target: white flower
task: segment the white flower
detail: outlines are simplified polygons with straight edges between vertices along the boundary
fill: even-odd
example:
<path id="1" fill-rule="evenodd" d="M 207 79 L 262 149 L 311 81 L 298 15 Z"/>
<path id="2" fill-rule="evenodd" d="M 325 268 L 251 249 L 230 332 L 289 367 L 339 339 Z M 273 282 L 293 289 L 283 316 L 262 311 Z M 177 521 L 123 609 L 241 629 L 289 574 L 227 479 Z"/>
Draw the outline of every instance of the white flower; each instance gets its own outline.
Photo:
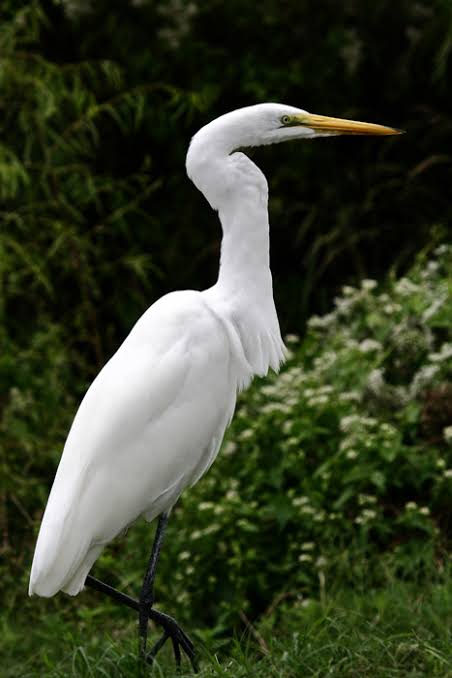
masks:
<path id="1" fill-rule="evenodd" d="M 446 442 L 452 442 L 452 424 L 451 426 L 445 427 L 443 430 L 443 436 Z"/>
<path id="2" fill-rule="evenodd" d="M 314 542 L 305 542 L 301 544 L 301 549 L 304 551 L 310 551 L 314 550 L 315 546 Z"/>
<path id="3" fill-rule="evenodd" d="M 336 319 L 334 313 L 329 313 L 321 317 L 316 315 L 312 316 L 307 323 L 308 327 L 312 329 L 324 329 L 329 327 L 334 321 Z"/>
<path id="4" fill-rule="evenodd" d="M 178 559 L 182 561 L 190 558 L 191 554 L 189 551 L 183 551 L 179 553 Z"/>
<path id="5" fill-rule="evenodd" d="M 395 284 L 395 291 L 402 296 L 408 296 L 415 293 L 419 291 L 419 286 L 407 278 L 403 277 Z"/>
<path id="6" fill-rule="evenodd" d="M 282 428 L 283 432 L 286 434 L 290 433 L 292 429 L 293 423 L 292 421 L 288 420 L 283 423 Z"/>
<path id="7" fill-rule="evenodd" d="M 346 285 L 342 287 L 342 292 L 344 296 L 352 296 L 355 294 L 356 290 L 354 287 L 347 285 Z"/>
<path id="8" fill-rule="evenodd" d="M 261 412 L 265 414 L 270 414 L 281 411 L 286 408 L 285 407 L 282 403 L 276 402 L 269 402 L 261 408 Z M 240 437 L 243 437 L 243 433 L 242 436 Z"/>
<path id="9" fill-rule="evenodd" d="M 355 444 L 354 438 L 353 437 L 351 438 L 346 438 L 341 441 L 339 445 L 339 450 L 341 451 L 349 449 Z"/>
<path id="10" fill-rule="evenodd" d="M 415 375 L 411 385 L 410 390 L 411 397 L 418 395 L 424 388 L 430 384 L 438 372 L 440 367 L 436 364 L 434 365 L 428 365 L 421 368 Z"/>
<path id="11" fill-rule="evenodd" d="M 267 384 L 263 386 L 262 385 L 261 392 L 265 395 L 271 396 L 274 395 L 278 392 L 278 388 L 276 384 Z"/>
<path id="12" fill-rule="evenodd" d="M 325 518 L 325 514 L 322 510 L 321 512 L 317 513 L 313 516 L 313 520 L 316 522 L 323 522 Z"/>
<path id="13" fill-rule="evenodd" d="M 204 529 L 203 533 L 204 535 L 208 535 L 212 534 L 216 532 L 220 529 L 220 525 L 214 523 Z"/>
<path id="14" fill-rule="evenodd" d="M 358 497 L 358 501 L 359 505 L 370 504 L 375 504 L 377 501 L 376 497 L 372 495 L 363 494 L 359 494 Z"/>
<path id="15" fill-rule="evenodd" d="M 399 304 L 393 303 L 387 303 L 383 308 L 383 310 L 386 314 L 391 315 L 396 312 L 401 310 L 401 306 Z"/>
<path id="16" fill-rule="evenodd" d="M 382 370 L 380 369 L 375 369 L 370 372 L 368 377 L 367 384 L 368 388 L 374 393 L 377 394 L 381 393 L 385 386 L 385 383 Z"/>
<path id="17" fill-rule="evenodd" d="M 312 556 L 308 554 L 303 553 L 298 556 L 298 561 L 301 562 L 308 562 L 312 561 Z"/>
<path id="18" fill-rule="evenodd" d="M 430 515 L 430 509 L 428 507 L 424 506 L 419 509 L 419 513 L 423 515 Z"/>
<path id="19" fill-rule="evenodd" d="M 406 510 L 416 510 L 417 508 L 417 503 L 413 501 L 409 501 L 411 502 L 407 502 L 405 505 Z"/>
<path id="20" fill-rule="evenodd" d="M 322 405 L 327 404 L 329 400 L 327 396 L 328 395 L 318 395 L 311 398 L 307 400 L 307 405 L 311 407 L 315 407 L 317 405 Z"/>
<path id="21" fill-rule="evenodd" d="M 434 250 L 434 254 L 438 257 L 440 257 L 446 254 L 449 250 L 450 246 L 447 244 L 441 244 Z"/>
<path id="22" fill-rule="evenodd" d="M 307 324 L 309 328 L 323 328 L 324 324 L 323 317 L 322 317 L 315 315 L 308 319 Z"/>
<path id="23" fill-rule="evenodd" d="M 439 353 L 433 353 L 428 356 L 430 361 L 435 363 L 442 362 L 448 360 L 452 357 L 452 343 L 444 343 L 441 347 Z"/>
<path id="24" fill-rule="evenodd" d="M 397 313 L 398 310 L 399 312 L 401 308 L 400 304 L 396 304 L 391 302 L 388 303 L 390 304 L 385 304 L 383 307 L 383 311 L 389 315 L 392 315 L 393 313 Z"/>
<path id="25" fill-rule="evenodd" d="M 223 450 L 223 454 L 227 456 L 232 456 L 230 455 L 234 454 L 237 449 L 237 447 L 236 443 L 232 441 L 228 441 L 224 446 Z"/>
<path id="26" fill-rule="evenodd" d="M 355 459 L 358 455 L 357 451 L 353 449 L 349 449 L 346 453 L 346 458 L 351 460 Z"/>
<path id="27" fill-rule="evenodd" d="M 450 469 L 446 469 L 443 474 L 445 478 L 452 478 L 452 468 Z"/>
<path id="28" fill-rule="evenodd" d="M 209 510 L 211 510 L 214 506 L 213 502 L 207 501 L 203 502 L 201 502 L 198 507 L 200 511 Z"/>
<path id="29" fill-rule="evenodd" d="M 316 561 L 315 564 L 315 566 L 319 569 L 320 569 L 324 568 L 327 564 L 327 559 L 323 556 L 319 556 Z"/>
<path id="30" fill-rule="evenodd" d="M 299 335 L 295 334 L 287 334 L 285 337 L 285 342 L 290 343 L 297 343 L 301 340 L 300 339 Z"/>
<path id="31" fill-rule="evenodd" d="M 329 369 L 333 365 L 337 358 L 337 354 L 332 351 L 326 351 L 322 357 L 318 357 L 314 359 L 314 368 L 320 372 Z"/>
<path id="32" fill-rule="evenodd" d="M 360 420 L 360 416 L 356 414 L 350 414 L 352 415 L 347 415 L 341 418 L 339 426 L 342 432 L 349 432 Z"/>
<path id="33" fill-rule="evenodd" d="M 294 366 L 288 370 L 285 374 L 290 376 L 292 378 L 299 378 L 303 376 L 303 368 L 300 366 Z"/>
<path id="34" fill-rule="evenodd" d="M 336 307 L 337 311 L 339 315 L 346 315 L 352 310 L 354 303 L 354 299 L 350 298 L 336 297 L 334 299 L 334 303 Z"/>
<path id="35" fill-rule="evenodd" d="M 397 432 L 396 428 L 392 425 L 385 422 L 383 422 L 380 426 L 380 430 L 383 435 L 390 437 L 395 437 L 397 433 Z"/>
<path id="36" fill-rule="evenodd" d="M 447 299 L 447 294 L 442 296 L 441 296 L 434 300 L 430 307 L 425 310 L 422 315 L 422 321 L 425 322 L 431 319 L 438 311 Z"/>
<path id="37" fill-rule="evenodd" d="M 366 291 L 370 291 L 376 288 L 377 286 L 377 281 L 372 279 L 363 279 L 361 283 L 361 288 Z"/>
<path id="38" fill-rule="evenodd" d="M 306 504 L 310 502 L 309 501 L 308 497 L 304 496 L 299 496 L 301 497 L 297 497 L 292 500 L 292 504 L 295 506 L 301 506 Z"/>
<path id="39" fill-rule="evenodd" d="M 367 338 L 360 342 L 358 347 L 359 351 L 363 353 L 367 353 L 380 350 L 382 349 L 382 344 L 376 340 L 369 338 Z"/>
<path id="40" fill-rule="evenodd" d="M 319 388 L 318 391 L 319 394 L 329 394 L 333 392 L 334 390 L 333 386 L 329 384 L 328 384 Z"/>

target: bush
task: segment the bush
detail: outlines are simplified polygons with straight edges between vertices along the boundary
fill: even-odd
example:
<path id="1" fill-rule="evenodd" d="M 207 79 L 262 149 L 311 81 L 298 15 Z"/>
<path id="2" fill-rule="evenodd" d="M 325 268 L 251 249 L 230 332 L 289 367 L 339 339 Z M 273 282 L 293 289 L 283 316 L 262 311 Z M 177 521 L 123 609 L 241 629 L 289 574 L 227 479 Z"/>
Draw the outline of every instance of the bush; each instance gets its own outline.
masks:
<path id="1" fill-rule="evenodd" d="M 434 561 L 440 568 L 449 535 L 449 514 L 452 483 L 452 373 L 451 294 L 452 248 L 440 246 L 430 262 L 421 256 L 410 274 L 379 289 L 375 280 L 364 280 L 359 288 L 345 287 L 331 314 L 310 319 L 308 334 L 301 344 L 296 336 L 287 337 L 291 357 L 279 375 L 260 381 L 241 397 L 233 424 L 219 457 L 209 474 L 193 489 L 185 493 L 170 522 L 170 535 L 163 555 L 157 590 L 199 618 L 230 623 L 241 612 L 256 614 L 278 594 L 316 595 L 332 582 L 359 585 L 360 578 L 378 585 L 388 564 L 402 576 L 420 576 Z"/>

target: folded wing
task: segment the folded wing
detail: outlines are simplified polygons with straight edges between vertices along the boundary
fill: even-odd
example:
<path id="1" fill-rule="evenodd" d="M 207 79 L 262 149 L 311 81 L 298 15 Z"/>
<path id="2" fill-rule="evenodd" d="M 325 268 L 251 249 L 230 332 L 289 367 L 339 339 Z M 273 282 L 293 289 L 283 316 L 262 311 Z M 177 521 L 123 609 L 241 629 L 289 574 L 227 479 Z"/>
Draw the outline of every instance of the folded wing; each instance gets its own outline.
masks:
<path id="1" fill-rule="evenodd" d="M 183 489 L 197 480 L 213 461 L 235 406 L 236 382 L 228 338 L 221 324 L 204 304 L 197 292 L 177 292 L 162 298 L 145 313 L 120 348 L 95 379 L 82 401 L 68 436 L 44 515 L 35 552 L 30 580 L 30 594 L 50 596 L 62 589 L 74 595 L 79 592 L 92 565 L 106 544 L 141 515 L 151 519 L 174 504 Z"/>

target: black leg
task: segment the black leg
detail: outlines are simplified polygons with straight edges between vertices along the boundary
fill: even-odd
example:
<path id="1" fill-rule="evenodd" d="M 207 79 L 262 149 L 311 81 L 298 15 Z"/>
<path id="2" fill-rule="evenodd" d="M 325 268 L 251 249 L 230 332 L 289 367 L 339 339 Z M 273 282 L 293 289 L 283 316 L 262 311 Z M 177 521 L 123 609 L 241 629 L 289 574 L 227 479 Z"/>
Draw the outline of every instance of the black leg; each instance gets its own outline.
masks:
<path id="1" fill-rule="evenodd" d="M 86 578 L 85 585 L 107 595 L 117 601 L 139 613 L 139 620 L 140 654 L 148 663 L 152 663 L 156 655 L 169 637 L 172 641 L 175 659 L 178 668 L 181 664 L 181 648 L 189 659 L 195 674 L 197 670 L 197 665 L 195 659 L 194 647 L 192 641 L 173 618 L 168 615 L 153 608 L 154 596 L 154 583 L 158 559 L 169 514 L 164 514 L 160 517 L 151 553 L 143 583 L 139 601 L 98 580 L 90 575 Z M 154 645 L 148 653 L 146 653 L 147 629 L 149 619 L 163 628 L 164 632 L 162 636 Z"/>
<path id="2" fill-rule="evenodd" d="M 157 565 L 163 540 L 165 530 L 169 517 L 167 513 L 162 513 L 159 519 L 153 545 L 146 572 L 143 581 L 139 602 L 140 606 L 139 613 L 139 650 L 142 657 L 145 658 L 146 654 L 147 633 L 149 616 L 149 611 L 152 607 L 154 602 L 154 583 Z"/>
<path id="3" fill-rule="evenodd" d="M 89 574 L 85 581 L 85 585 L 107 595 L 120 603 L 125 605 L 138 612 L 139 610 L 139 602 L 127 595 L 93 577 Z"/>

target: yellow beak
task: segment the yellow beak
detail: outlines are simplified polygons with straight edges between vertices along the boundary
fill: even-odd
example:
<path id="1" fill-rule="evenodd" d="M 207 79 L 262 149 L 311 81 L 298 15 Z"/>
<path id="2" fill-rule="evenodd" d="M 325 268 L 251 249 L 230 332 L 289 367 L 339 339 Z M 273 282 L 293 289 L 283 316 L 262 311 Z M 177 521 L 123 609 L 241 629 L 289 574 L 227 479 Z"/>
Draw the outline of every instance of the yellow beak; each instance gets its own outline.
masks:
<path id="1" fill-rule="evenodd" d="M 292 116 L 294 125 L 302 125 L 315 130 L 319 130 L 338 134 L 357 135 L 392 135 L 403 134 L 402 130 L 397 129 L 377 124 L 362 122 L 306 113 Z"/>

